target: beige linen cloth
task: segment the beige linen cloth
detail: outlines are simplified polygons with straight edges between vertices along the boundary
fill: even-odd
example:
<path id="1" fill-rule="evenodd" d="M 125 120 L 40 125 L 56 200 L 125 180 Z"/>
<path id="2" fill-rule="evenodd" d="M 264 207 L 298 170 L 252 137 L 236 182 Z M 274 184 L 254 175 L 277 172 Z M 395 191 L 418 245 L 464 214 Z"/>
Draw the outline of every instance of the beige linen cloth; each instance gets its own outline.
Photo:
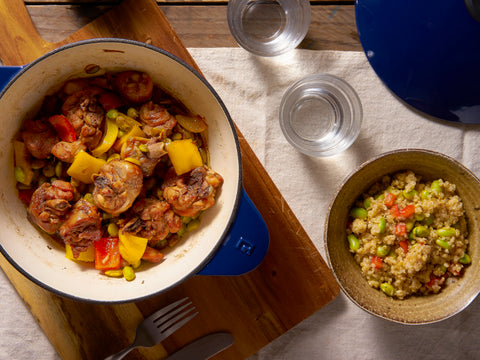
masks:
<path id="1" fill-rule="evenodd" d="M 480 177 L 479 147 L 480 126 L 461 125 L 428 118 L 403 104 L 384 86 L 371 68 L 363 52 L 347 52 L 296 50 L 286 55 L 273 58 L 257 57 L 240 48 L 209 49 L 191 48 L 189 50 L 205 76 L 221 97 L 234 120 L 258 157 L 324 258 L 323 239 L 324 222 L 328 205 L 341 181 L 359 165 L 373 156 L 398 148 L 423 148 L 441 152 L 459 160 Z M 480 355 L 480 299 L 476 300 L 462 313 L 443 322 L 424 326 L 409 326 L 392 323 L 369 315 L 340 294 L 338 298 L 254 355 L 250 360 L 313 359 L 478 359 Z M 307 75 L 315 73 L 328 73 L 344 79 L 356 90 L 362 102 L 364 117 L 359 137 L 349 149 L 338 155 L 327 158 L 313 158 L 296 151 L 284 138 L 278 122 L 278 109 L 283 94 L 290 84 Z M 0 359 L 57 359 L 58 356 L 12 287 L 1 272 L 0 281 Z"/>

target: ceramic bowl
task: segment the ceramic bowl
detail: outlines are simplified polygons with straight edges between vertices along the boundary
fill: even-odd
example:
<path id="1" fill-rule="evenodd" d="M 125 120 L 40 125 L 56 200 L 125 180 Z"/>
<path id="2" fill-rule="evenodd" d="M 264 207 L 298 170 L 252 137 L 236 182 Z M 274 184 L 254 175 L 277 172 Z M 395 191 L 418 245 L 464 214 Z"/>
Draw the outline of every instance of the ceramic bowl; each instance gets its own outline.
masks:
<path id="1" fill-rule="evenodd" d="M 194 69 L 171 54 L 158 48 L 137 42 L 119 39 L 96 39 L 69 44 L 45 55 L 28 65 L 14 69 L 0 68 L 0 74 L 14 76 L 11 80 L 0 80 L 0 85 L 6 85 L 0 93 L 0 112 L 2 116 L 2 132 L 0 138 L 0 250 L 17 270 L 39 285 L 60 295 L 83 301 L 109 303 L 133 301 L 152 296 L 176 286 L 188 278 L 199 273 L 222 275 L 239 274 L 253 270 L 263 258 L 268 247 L 268 234 L 264 223 L 243 189 L 239 144 L 233 123 L 223 103 L 211 85 Z M 64 247 L 44 235 L 27 220 L 26 209 L 17 197 L 13 172 L 13 152 L 11 140 L 19 129 L 23 119 L 35 113 L 47 93 L 51 93 L 68 79 L 87 75 L 91 69 L 99 69 L 94 75 L 100 75 L 102 71 L 140 70 L 148 73 L 156 84 L 160 85 L 183 103 L 190 110 L 205 117 L 208 123 L 208 139 L 211 167 L 224 177 L 224 184 L 217 197 L 215 206 L 205 213 L 200 227 L 167 253 L 163 263 L 137 270 L 134 282 L 107 277 L 96 270 L 66 259 Z M 253 228 L 240 224 L 253 222 L 255 230 L 249 234 L 244 233 Z M 243 251 L 248 245 L 253 249 L 249 252 Z M 220 259 L 219 254 L 227 255 Z"/>
<path id="2" fill-rule="evenodd" d="M 385 319 L 404 324 L 424 324 L 436 322 L 453 316 L 469 305 L 480 291 L 480 183 L 478 178 L 459 162 L 443 154 L 426 150 L 414 149 L 406 149 L 389 152 L 378 156 L 366 162 L 344 180 L 330 204 L 325 226 L 325 248 L 328 261 L 343 292 L 359 307 L 372 314 Z M 403 170 L 411 170 L 421 176 L 423 180 L 445 179 L 457 185 L 457 194 L 462 198 L 467 219 L 468 229 L 469 253 L 473 261 L 466 269 L 463 276 L 443 289 L 439 294 L 423 296 L 412 296 L 402 300 L 394 299 L 369 286 L 348 248 L 346 237 L 347 222 L 349 211 L 357 198 L 384 175 L 396 173 Z"/>

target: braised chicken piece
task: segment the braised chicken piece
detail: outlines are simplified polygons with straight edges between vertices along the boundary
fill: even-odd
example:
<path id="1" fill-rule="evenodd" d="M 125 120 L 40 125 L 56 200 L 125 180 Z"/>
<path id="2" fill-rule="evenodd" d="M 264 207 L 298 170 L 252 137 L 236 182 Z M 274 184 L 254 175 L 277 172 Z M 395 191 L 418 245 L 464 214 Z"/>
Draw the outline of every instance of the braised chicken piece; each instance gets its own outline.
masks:
<path id="1" fill-rule="evenodd" d="M 142 190 L 143 180 L 143 174 L 140 168 L 136 165 L 128 161 L 116 159 L 108 162 L 101 167 L 98 174 L 93 176 L 94 185 L 93 196 L 95 205 L 111 215 L 116 216 L 130 208 L 133 203 Z"/>
<path id="2" fill-rule="evenodd" d="M 26 147 L 32 156 L 38 159 L 44 159 L 48 158 L 51 154 L 52 149 L 59 140 L 57 136 L 52 129 L 46 129 L 45 131 L 39 132 L 25 131 L 20 134 L 24 142 Z"/>
<path id="3" fill-rule="evenodd" d="M 99 88 L 89 88 L 91 89 L 82 90 L 75 92 L 66 99 L 62 107 L 62 111 L 71 123 L 79 135 L 82 128 L 85 125 L 95 128 L 100 128 L 103 122 L 105 111 L 98 101 L 95 95 L 99 95 L 103 90 Z"/>
<path id="4" fill-rule="evenodd" d="M 102 217 L 95 206 L 86 200 L 81 199 L 74 204 L 74 205 L 59 229 L 59 233 L 65 243 L 71 246 L 73 257 L 77 258 L 80 252 L 86 251 L 96 241 L 100 239 L 103 233 L 101 226 Z"/>
<path id="5" fill-rule="evenodd" d="M 115 81 L 115 86 L 124 100 L 128 103 L 136 104 L 140 104 L 146 102 L 151 98 L 153 90 L 153 82 L 149 75 L 145 73 L 137 71 L 125 71 L 117 74 Z"/>
<path id="6" fill-rule="evenodd" d="M 150 101 L 141 106 L 139 112 L 139 116 L 141 120 L 145 125 L 144 130 L 147 134 L 151 133 L 155 131 L 159 132 L 163 130 L 168 133 L 174 128 L 177 123 L 176 118 L 169 113 L 166 108 L 154 103 Z"/>
<path id="7" fill-rule="evenodd" d="M 54 180 L 51 184 L 45 183 L 36 189 L 32 196 L 30 204 L 28 208 L 28 218 L 46 232 L 52 234 L 58 229 L 65 218 L 71 207 L 70 202 L 74 196 L 74 190 L 71 184 L 68 182 L 60 180 Z"/>
<path id="8" fill-rule="evenodd" d="M 51 150 L 51 154 L 52 154 L 58 159 L 65 162 L 69 163 L 73 162 L 75 156 L 78 152 L 82 150 L 86 150 L 87 146 L 80 140 L 75 140 L 77 141 L 71 142 L 61 141 L 55 144 Z"/>
<path id="9" fill-rule="evenodd" d="M 169 234 L 178 232 L 182 226 L 182 221 L 180 217 L 174 213 L 170 205 L 166 201 L 150 198 L 145 198 L 136 202 L 133 207 L 133 211 L 138 214 L 139 217 L 128 222 L 122 230 L 129 232 L 135 233 L 139 236 L 149 239 L 148 245 L 154 247 L 160 240 L 164 240 Z"/>
<path id="10" fill-rule="evenodd" d="M 103 135 L 103 133 L 99 128 L 85 124 L 82 128 L 80 132 L 79 139 L 82 142 L 87 146 L 89 150 L 92 150 L 97 147 Z"/>
<path id="11" fill-rule="evenodd" d="M 163 196 L 168 203 L 172 205 L 174 211 L 179 215 L 193 217 L 201 211 L 205 210 L 214 205 L 216 193 L 223 183 L 223 178 L 219 174 L 204 166 L 193 169 L 188 173 L 178 176 L 175 172 L 173 168 L 169 169 L 162 184 Z"/>
<path id="12" fill-rule="evenodd" d="M 145 177 L 150 177 L 153 173 L 157 164 L 161 161 L 162 157 L 167 154 L 165 147 L 165 143 L 160 141 L 156 138 L 147 139 L 143 138 L 131 137 L 133 138 L 128 139 L 125 145 L 122 149 L 121 154 L 122 159 L 129 158 L 135 159 L 140 163 L 140 167 Z"/>

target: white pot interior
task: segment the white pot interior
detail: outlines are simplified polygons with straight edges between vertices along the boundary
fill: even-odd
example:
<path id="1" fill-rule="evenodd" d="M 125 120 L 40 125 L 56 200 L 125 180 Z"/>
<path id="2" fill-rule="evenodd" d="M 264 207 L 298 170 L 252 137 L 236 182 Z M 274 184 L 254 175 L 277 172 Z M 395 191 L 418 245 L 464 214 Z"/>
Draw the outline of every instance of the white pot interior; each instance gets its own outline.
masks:
<path id="1" fill-rule="evenodd" d="M 199 271 L 214 254 L 234 218 L 241 184 L 239 148 L 232 123 L 224 107 L 206 83 L 174 59 L 155 48 L 128 41 L 105 40 L 89 41 L 73 44 L 46 55 L 28 66 L 9 85 L 0 99 L 0 113 L 3 117 L 0 139 L 0 165 L 3 170 L 0 175 L 0 244 L 10 261 L 34 281 L 58 293 L 86 301 L 113 302 L 125 302 L 147 297 L 172 287 Z M 25 207 L 17 197 L 13 172 L 13 154 L 11 140 L 25 118 L 35 113 L 45 95 L 52 92 L 67 79 L 86 75 L 84 69 L 89 64 L 99 65 L 102 70 L 115 71 L 133 69 L 148 72 L 155 83 L 168 90 L 192 111 L 205 117 L 209 125 L 208 134 L 212 168 L 224 177 L 224 184 L 217 198 L 215 206 L 205 213 L 200 227 L 166 255 L 164 262 L 138 271 L 135 281 L 128 282 L 123 279 L 109 278 L 93 268 L 78 264 L 65 258 L 64 249 L 44 235 L 27 220 Z"/>

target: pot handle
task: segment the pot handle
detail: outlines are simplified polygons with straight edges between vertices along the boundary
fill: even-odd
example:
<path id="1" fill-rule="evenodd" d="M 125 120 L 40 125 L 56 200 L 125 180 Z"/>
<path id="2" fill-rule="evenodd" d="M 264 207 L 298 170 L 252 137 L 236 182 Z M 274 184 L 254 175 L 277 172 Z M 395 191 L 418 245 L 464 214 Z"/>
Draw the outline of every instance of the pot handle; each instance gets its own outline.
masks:
<path id="1" fill-rule="evenodd" d="M 24 66 L 0 66 L 0 90 L 1 92 L 14 76 L 24 68 Z"/>
<path id="2" fill-rule="evenodd" d="M 263 219 L 243 188 L 237 216 L 230 230 L 226 236 L 223 243 L 211 261 L 201 270 L 196 274 L 201 275 L 221 275 L 225 276 L 236 275 L 242 275 L 256 268 L 264 258 L 267 252 L 269 244 L 269 235 L 267 227 Z"/>

